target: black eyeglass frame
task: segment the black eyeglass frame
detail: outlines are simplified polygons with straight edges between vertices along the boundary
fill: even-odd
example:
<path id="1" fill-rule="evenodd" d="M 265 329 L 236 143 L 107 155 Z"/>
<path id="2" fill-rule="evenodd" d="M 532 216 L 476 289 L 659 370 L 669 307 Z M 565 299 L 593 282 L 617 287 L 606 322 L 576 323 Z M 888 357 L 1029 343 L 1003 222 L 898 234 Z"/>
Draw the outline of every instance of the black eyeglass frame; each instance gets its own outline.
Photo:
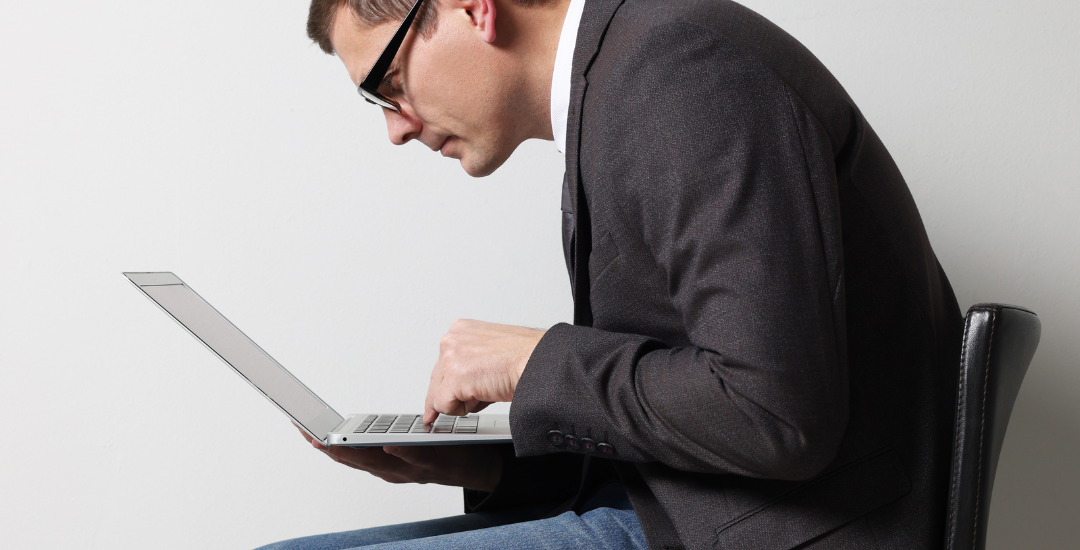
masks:
<path id="1" fill-rule="evenodd" d="M 382 53 L 372 67 L 365 78 L 358 87 L 358 92 L 367 101 L 380 107 L 399 113 L 401 112 L 399 103 L 385 96 L 378 91 L 386 74 L 417 14 L 424 0 L 417 0 Z"/>

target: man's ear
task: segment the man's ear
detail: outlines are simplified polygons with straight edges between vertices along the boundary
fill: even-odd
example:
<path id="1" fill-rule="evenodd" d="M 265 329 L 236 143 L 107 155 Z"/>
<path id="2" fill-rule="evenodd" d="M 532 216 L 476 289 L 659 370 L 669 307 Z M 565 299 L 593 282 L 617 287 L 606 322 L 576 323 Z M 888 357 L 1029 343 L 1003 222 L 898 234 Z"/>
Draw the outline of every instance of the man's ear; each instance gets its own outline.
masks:
<path id="1" fill-rule="evenodd" d="M 457 10 L 462 10 L 470 22 L 473 28 L 486 43 L 494 43 L 496 36 L 496 30 L 495 26 L 496 16 L 496 11 L 495 0 L 451 0 L 451 5 Z"/>

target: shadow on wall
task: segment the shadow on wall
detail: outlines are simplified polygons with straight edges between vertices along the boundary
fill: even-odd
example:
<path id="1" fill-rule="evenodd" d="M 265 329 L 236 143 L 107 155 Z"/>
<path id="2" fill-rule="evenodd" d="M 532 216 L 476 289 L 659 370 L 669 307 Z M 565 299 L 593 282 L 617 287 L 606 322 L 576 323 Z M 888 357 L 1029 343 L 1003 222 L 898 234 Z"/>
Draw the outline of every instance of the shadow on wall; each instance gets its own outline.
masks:
<path id="1" fill-rule="evenodd" d="M 1037 310 L 1043 322 L 1045 347 L 1037 352 L 1019 396 L 1008 428 L 994 486 L 987 539 L 987 550 L 1075 548 L 1080 536 L 1080 409 L 1078 398 L 1069 391 L 1075 384 L 1060 383 L 1063 378 L 1077 379 L 1078 365 L 1077 340 L 1066 337 L 1070 323 L 1068 316 L 1048 309 L 1045 313 Z M 1059 337 L 1048 342 L 1047 332 Z M 1053 328 L 1054 321 L 1063 323 Z"/>

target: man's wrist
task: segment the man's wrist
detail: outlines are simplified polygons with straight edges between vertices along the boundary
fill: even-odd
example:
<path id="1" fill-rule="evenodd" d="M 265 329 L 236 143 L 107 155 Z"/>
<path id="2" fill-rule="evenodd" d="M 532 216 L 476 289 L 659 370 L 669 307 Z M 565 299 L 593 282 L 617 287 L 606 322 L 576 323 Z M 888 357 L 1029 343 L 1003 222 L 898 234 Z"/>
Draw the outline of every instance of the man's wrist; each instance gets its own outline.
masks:
<path id="1" fill-rule="evenodd" d="M 512 387 L 515 391 L 521 377 L 531 358 L 532 354 L 546 333 L 546 330 L 529 328 L 530 333 L 526 338 L 527 343 L 523 348 L 523 353 L 514 370 L 513 383 Z"/>

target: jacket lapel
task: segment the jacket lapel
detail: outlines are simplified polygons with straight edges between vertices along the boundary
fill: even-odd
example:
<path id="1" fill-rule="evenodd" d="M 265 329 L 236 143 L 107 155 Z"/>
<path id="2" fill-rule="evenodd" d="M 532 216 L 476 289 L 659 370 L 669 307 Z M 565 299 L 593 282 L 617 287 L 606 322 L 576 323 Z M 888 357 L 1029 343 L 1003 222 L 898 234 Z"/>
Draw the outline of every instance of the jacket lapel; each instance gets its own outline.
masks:
<path id="1" fill-rule="evenodd" d="M 575 273 L 575 261 L 574 254 L 576 241 L 575 240 L 575 222 L 573 213 L 573 209 L 567 175 L 564 173 L 562 188 L 561 210 L 562 216 L 562 233 L 564 257 L 569 274 L 572 292 L 573 294 L 576 284 L 574 279 Z"/>
<path id="2" fill-rule="evenodd" d="M 582 106 L 587 88 L 586 75 L 597 54 L 610 21 L 624 0 L 588 0 L 585 4 L 572 63 L 571 84 L 566 140 L 566 182 L 573 218 L 573 230 L 569 238 L 564 237 L 564 242 L 570 243 L 569 265 L 574 296 L 574 324 L 592 326 L 593 319 L 590 301 L 590 288 L 588 262 L 592 239 L 588 205 L 580 173 L 581 119 Z"/>

